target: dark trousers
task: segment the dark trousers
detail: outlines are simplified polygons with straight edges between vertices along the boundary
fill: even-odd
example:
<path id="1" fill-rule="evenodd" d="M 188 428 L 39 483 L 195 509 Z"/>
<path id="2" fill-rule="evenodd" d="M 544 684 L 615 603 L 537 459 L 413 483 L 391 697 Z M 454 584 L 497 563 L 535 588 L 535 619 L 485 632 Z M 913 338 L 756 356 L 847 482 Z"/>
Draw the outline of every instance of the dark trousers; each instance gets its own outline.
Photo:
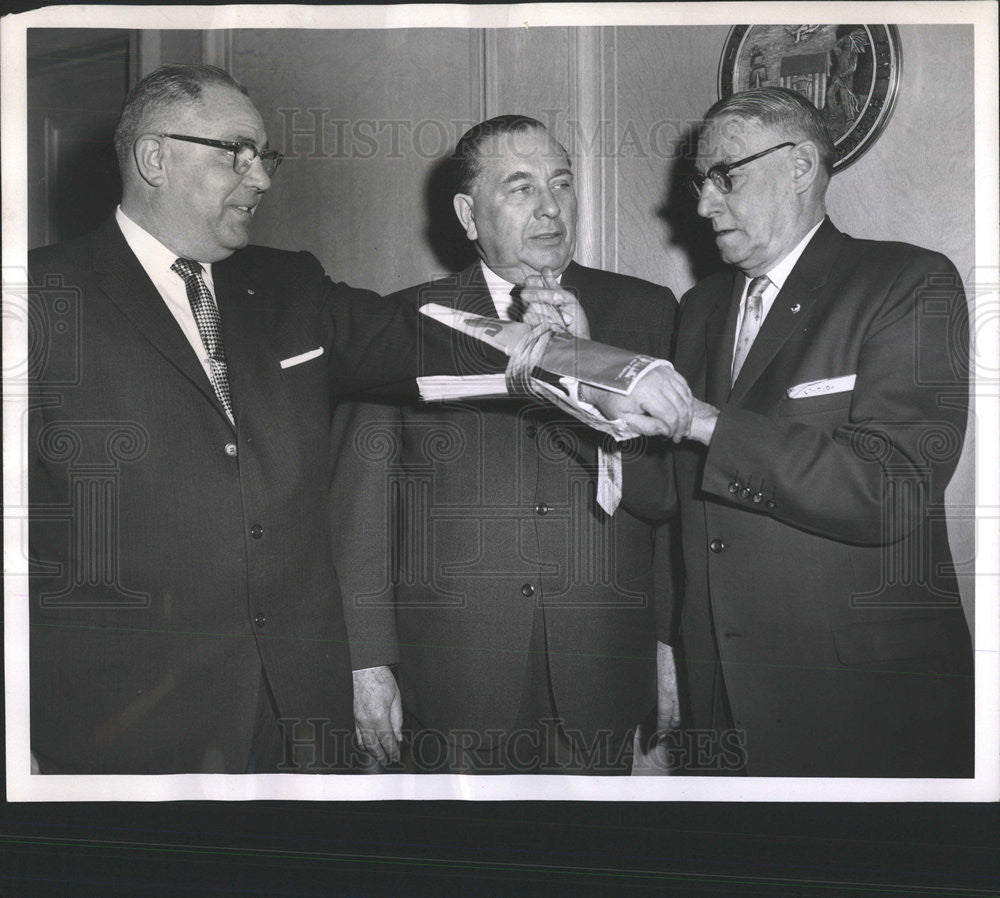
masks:
<path id="1" fill-rule="evenodd" d="M 586 746 L 567 731 L 555 705 L 546 646 L 544 616 L 540 608 L 535 614 L 524 686 L 516 718 L 510 729 L 504 732 L 480 732 L 456 729 L 445 732 L 429 729 L 410 716 L 404 728 L 408 732 L 401 769 L 419 773 L 520 774 L 599 774 L 628 775 L 632 761 L 632 733 L 623 735 L 622 746 Z"/>

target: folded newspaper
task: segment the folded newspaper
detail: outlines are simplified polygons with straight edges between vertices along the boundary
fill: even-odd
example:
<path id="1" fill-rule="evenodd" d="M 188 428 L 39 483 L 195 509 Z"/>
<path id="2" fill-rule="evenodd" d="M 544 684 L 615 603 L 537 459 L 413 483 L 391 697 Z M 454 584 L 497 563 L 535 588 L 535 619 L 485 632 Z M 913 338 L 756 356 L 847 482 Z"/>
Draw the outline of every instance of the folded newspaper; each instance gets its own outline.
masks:
<path id="1" fill-rule="evenodd" d="M 546 381 L 531 377 L 532 388 L 566 413 L 619 441 L 630 439 L 639 435 L 621 419 L 611 421 L 604 417 L 597 408 L 578 397 L 577 384 L 582 383 L 628 396 L 637 382 L 647 371 L 666 364 L 663 360 L 600 343 L 577 338 L 567 333 L 552 333 L 536 367 L 558 378 L 564 390 Z M 430 302 L 419 309 L 421 313 L 510 355 L 533 331 L 528 324 L 486 317 Z M 418 378 L 421 396 L 426 402 L 508 395 L 508 382 L 504 374 L 469 376 L 432 376 Z"/>

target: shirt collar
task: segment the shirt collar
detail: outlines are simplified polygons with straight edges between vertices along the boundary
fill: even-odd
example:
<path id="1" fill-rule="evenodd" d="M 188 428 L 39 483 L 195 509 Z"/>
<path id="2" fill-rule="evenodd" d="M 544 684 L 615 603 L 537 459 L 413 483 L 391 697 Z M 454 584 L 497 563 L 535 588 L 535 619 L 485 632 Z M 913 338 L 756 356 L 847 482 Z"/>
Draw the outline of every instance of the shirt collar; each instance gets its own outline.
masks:
<path id="1" fill-rule="evenodd" d="M 480 265 L 498 316 L 503 320 L 509 318 L 511 307 L 514 301 L 510 294 L 514 284 L 499 275 L 488 266 L 484 261 L 480 259 Z M 562 274 L 556 280 L 561 283 Z"/>
<path id="2" fill-rule="evenodd" d="M 788 254 L 770 270 L 766 274 L 773 286 L 780 290 L 811 239 L 819 228 L 823 221 L 823 219 L 811 228 L 789 254 Z"/>
<path id="3" fill-rule="evenodd" d="M 168 248 L 145 229 L 128 217 L 119 204 L 115 214 L 116 221 L 129 247 L 148 271 L 167 272 L 178 258 L 177 254 Z M 212 283 L 212 274 L 211 263 L 200 263 L 205 273 L 205 277 L 211 289 Z"/>
<path id="4" fill-rule="evenodd" d="M 480 260 L 480 265 L 487 285 L 490 289 L 491 293 L 502 291 L 509 295 L 510 291 L 515 285 L 495 272 L 482 260 Z M 561 284 L 562 273 L 555 279 Z"/>

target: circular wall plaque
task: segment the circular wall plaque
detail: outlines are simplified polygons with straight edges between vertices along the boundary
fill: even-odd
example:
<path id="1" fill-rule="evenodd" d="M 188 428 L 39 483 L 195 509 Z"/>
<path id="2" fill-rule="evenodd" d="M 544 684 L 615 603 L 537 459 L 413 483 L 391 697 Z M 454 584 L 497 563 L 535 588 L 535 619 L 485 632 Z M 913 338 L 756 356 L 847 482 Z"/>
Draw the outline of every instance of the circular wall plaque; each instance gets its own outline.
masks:
<path id="1" fill-rule="evenodd" d="M 896 96 L 901 63 L 900 43 L 897 29 L 890 25 L 823 24 L 738 26 L 730 31 L 720 63 L 718 88 L 720 99 L 750 88 L 776 86 L 789 87 L 806 96 L 821 112 L 833 136 L 837 152 L 836 171 L 854 162 L 875 141 L 890 117 Z"/>

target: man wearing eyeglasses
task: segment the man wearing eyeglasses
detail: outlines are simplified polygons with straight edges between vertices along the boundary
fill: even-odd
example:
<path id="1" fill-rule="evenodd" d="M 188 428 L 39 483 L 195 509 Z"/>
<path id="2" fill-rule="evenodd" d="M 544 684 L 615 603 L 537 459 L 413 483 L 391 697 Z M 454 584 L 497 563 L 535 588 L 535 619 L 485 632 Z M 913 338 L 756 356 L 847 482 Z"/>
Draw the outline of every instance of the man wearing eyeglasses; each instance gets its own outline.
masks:
<path id="1" fill-rule="evenodd" d="M 124 188 L 116 216 L 91 236 L 31 253 L 30 266 L 39 315 L 32 317 L 33 373 L 29 424 L 32 577 L 30 650 L 32 751 L 42 773 L 326 772 L 350 767 L 348 743 L 354 732 L 350 665 L 341 602 L 332 560 L 328 485 L 332 466 L 330 428 L 336 398 L 380 385 L 399 398 L 415 395 L 417 373 L 462 373 L 447 330 L 432 322 L 419 324 L 415 308 L 331 282 L 313 256 L 248 245 L 251 219 L 282 158 L 268 147 L 263 121 L 244 91 L 226 72 L 207 66 L 164 66 L 129 91 L 115 138 Z M 46 325 L 45 310 L 63 291 L 79 299 L 80 330 L 66 337 Z M 672 414 L 656 397 L 674 382 L 666 371 L 639 388 L 665 422 L 639 421 L 662 434 Z M 487 353 L 486 363 L 500 371 L 504 361 Z"/>
<path id="2" fill-rule="evenodd" d="M 700 135 L 693 192 L 730 270 L 708 277 L 685 294 L 675 328 L 674 364 L 693 390 L 693 425 L 659 474 L 659 487 L 676 474 L 686 579 L 677 642 L 684 731 L 670 734 L 666 754 L 689 773 L 766 776 L 969 777 L 973 775 L 973 670 L 971 644 L 947 539 L 943 494 L 960 456 L 968 410 L 968 313 L 961 279 L 950 261 L 938 253 L 901 243 L 856 239 L 840 232 L 827 217 L 825 199 L 836 151 L 821 115 L 803 96 L 783 88 L 759 88 L 724 99 L 708 110 Z"/>
<path id="3" fill-rule="evenodd" d="M 968 321 L 961 278 L 946 257 L 911 245 L 856 239 L 839 232 L 826 215 L 825 199 L 836 151 L 818 110 L 792 90 L 765 88 L 734 95 L 710 108 L 700 137 L 694 186 L 699 214 L 711 224 L 721 256 L 732 268 L 698 283 L 682 300 L 674 362 L 697 398 L 690 438 L 675 453 L 687 578 L 681 632 L 692 731 L 711 734 L 717 763 L 690 764 L 698 772 L 739 770 L 754 776 L 972 776 L 972 654 L 947 539 L 942 497 L 959 457 L 966 425 Z M 740 744 L 741 766 L 724 748 Z"/>

